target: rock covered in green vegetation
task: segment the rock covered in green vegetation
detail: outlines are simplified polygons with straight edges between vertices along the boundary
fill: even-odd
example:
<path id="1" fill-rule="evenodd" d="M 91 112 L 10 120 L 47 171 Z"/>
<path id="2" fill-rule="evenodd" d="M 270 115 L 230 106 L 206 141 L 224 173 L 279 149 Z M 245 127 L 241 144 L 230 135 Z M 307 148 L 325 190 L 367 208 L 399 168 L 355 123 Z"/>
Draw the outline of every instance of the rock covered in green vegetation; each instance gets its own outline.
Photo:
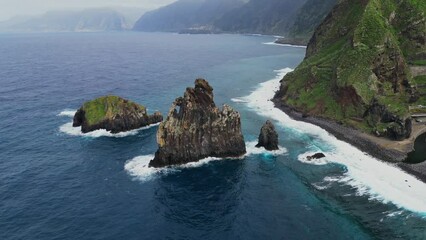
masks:
<path id="1" fill-rule="evenodd" d="M 116 96 L 105 96 L 85 103 L 76 113 L 74 117 L 73 124 L 74 127 L 81 127 L 82 132 L 85 133 L 101 129 L 104 129 L 113 133 L 118 133 L 140 128 L 146 126 L 160 122 L 163 120 L 161 113 L 157 112 L 152 115 L 148 115 L 145 107 L 136 103 L 130 101 Z"/>
<path id="2" fill-rule="evenodd" d="M 367 132 L 397 140 L 407 138 L 411 132 L 411 123 L 409 105 L 415 103 L 419 97 L 409 66 L 410 61 L 421 61 L 426 54 L 426 24 L 425 17 L 426 1 L 420 0 L 365 0 L 361 1 L 341 0 L 316 30 L 308 45 L 305 59 L 293 72 L 284 77 L 281 83 L 281 87 L 274 99 L 277 104 L 288 106 L 306 114 L 331 119 Z"/>
<path id="3" fill-rule="evenodd" d="M 207 157 L 240 157 L 246 153 L 246 149 L 243 135 L 241 129 L 241 121 L 240 114 L 229 106 L 225 105 L 220 109 L 215 105 L 213 97 L 213 89 L 205 79 L 196 79 L 194 88 L 187 88 L 183 97 L 177 98 L 170 109 L 166 120 L 160 124 L 157 134 L 157 140 L 159 147 L 154 159 L 149 164 L 150 167 L 163 167 L 173 165 L 184 164 L 190 162 L 195 162 Z"/>

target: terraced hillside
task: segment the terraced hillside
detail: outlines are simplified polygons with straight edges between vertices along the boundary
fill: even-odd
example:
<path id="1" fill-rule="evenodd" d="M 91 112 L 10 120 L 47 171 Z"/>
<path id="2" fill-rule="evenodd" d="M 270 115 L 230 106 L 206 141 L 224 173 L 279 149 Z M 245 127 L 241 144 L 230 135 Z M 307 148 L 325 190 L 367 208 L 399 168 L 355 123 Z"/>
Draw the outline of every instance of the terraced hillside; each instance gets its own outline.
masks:
<path id="1" fill-rule="evenodd" d="M 420 0 L 365 0 L 359 1 L 341 0 L 316 30 L 308 45 L 305 59 L 297 69 L 283 79 L 280 90 L 276 95 L 275 100 L 276 104 L 289 106 L 308 115 L 312 115 L 334 120 L 376 135 L 398 140 L 407 138 L 411 133 L 412 124 L 411 117 L 411 108 L 424 102 L 424 77 L 420 76 L 414 77 L 409 65 L 422 65 L 426 58 L 426 1 Z"/>

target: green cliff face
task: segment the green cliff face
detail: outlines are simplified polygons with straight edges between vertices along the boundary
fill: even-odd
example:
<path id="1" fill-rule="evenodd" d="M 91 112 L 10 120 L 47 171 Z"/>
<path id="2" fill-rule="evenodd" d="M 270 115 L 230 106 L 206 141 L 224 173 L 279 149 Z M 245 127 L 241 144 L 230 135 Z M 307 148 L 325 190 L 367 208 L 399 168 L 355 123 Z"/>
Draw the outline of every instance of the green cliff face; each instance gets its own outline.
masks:
<path id="1" fill-rule="evenodd" d="M 276 95 L 275 100 L 278 104 L 282 104 L 292 107 L 307 114 L 329 118 L 380 136 L 384 136 L 394 139 L 402 139 L 408 137 L 411 132 L 411 124 L 409 106 L 415 105 L 419 98 L 416 83 L 410 70 L 409 64 L 420 63 L 426 58 L 426 28 L 425 11 L 426 2 L 422 0 L 341 0 L 315 31 L 308 45 L 306 57 L 293 73 L 289 74 L 283 79 L 280 91 Z"/>

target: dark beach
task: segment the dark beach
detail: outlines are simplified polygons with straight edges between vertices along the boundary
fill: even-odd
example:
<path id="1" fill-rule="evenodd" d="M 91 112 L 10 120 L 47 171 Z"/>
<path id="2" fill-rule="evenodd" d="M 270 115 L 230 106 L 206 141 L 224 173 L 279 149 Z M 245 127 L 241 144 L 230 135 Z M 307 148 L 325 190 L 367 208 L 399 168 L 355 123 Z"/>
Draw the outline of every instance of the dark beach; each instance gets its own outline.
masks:
<path id="1" fill-rule="evenodd" d="M 412 151 L 415 139 L 423 133 L 426 132 L 426 125 L 417 125 L 417 127 L 410 138 L 401 142 L 393 141 L 373 136 L 362 132 L 356 129 L 349 127 L 343 125 L 331 120 L 319 117 L 311 116 L 306 116 L 294 109 L 281 103 L 274 101 L 276 107 L 283 111 L 293 119 L 313 124 L 322 128 L 337 138 L 350 144 L 378 159 L 391 163 L 405 171 L 413 175 L 423 182 L 426 182 L 426 162 L 415 164 L 405 163 L 408 153 Z"/>

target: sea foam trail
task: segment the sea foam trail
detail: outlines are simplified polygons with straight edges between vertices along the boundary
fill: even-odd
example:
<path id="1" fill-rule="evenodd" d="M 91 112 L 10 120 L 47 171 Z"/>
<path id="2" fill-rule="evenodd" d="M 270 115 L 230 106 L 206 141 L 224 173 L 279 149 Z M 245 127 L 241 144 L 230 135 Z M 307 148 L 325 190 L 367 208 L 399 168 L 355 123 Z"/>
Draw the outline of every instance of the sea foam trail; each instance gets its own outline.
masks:
<path id="1" fill-rule="evenodd" d="M 363 152 L 351 145 L 338 139 L 323 129 L 315 125 L 300 121 L 294 120 L 282 111 L 274 106 L 271 100 L 281 84 L 278 82 L 288 73 L 293 69 L 287 68 L 277 71 L 277 77 L 269 81 L 259 84 L 258 88 L 248 96 L 240 98 L 247 102 L 247 106 L 255 111 L 260 115 L 273 119 L 279 122 L 282 127 L 293 128 L 300 132 L 317 136 L 324 141 L 332 146 L 334 150 L 329 153 L 325 161 L 346 165 L 347 171 L 344 178 L 339 180 L 359 189 L 359 194 L 369 194 L 370 198 L 374 198 L 383 201 L 384 203 L 391 202 L 399 207 L 415 212 L 426 214 L 426 184 L 391 164 L 380 161 Z"/>
<path id="2" fill-rule="evenodd" d="M 75 110 L 65 110 L 61 112 L 56 116 L 63 116 L 70 117 L 74 117 L 74 116 L 76 112 Z"/>
<path id="3" fill-rule="evenodd" d="M 104 129 L 96 130 L 88 133 L 84 133 L 81 131 L 81 127 L 73 127 L 73 122 L 69 122 L 59 127 L 60 132 L 67 134 L 71 136 L 80 136 L 93 138 L 104 137 L 113 137 L 120 138 L 130 136 L 137 135 L 140 131 L 148 129 L 159 125 L 161 123 L 153 124 L 148 126 L 133 130 L 114 134 Z M 76 111 L 69 110 L 65 110 L 60 113 L 57 116 L 73 117 L 75 115 Z"/>
<path id="4" fill-rule="evenodd" d="M 273 42 L 265 42 L 262 44 L 267 45 L 271 45 L 285 47 L 303 48 L 307 48 L 307 46 L 299 45 L 285 44 L 281 44 Z"/>
<path id="5" fill-rule="evenodd" d="M 226 160 L 222 158 L 209 157 L 196 162 L 193 162 L 185 164 L 162 168 L 150 168 L 149 163 L 154 157 L 154 155 L 145 155 L 136 157 L 126 162 L 124 167 L 125 171 L 127 171 L 129 175 L 140 181 L 145 182 L 153 179 L 157 177 L 167 175 L 167 174 L 179 172 L 181 170 L 187 168 L 194 168 L 202 166 L 211 162 L 215 161 Z M 280 146 L 279 150 L 273 151 L 268 151 L 263 148 L 255 148 L 256 142 L 247 142 L 246 145 L 247 153 L 240 158 L 226 158 L 232 160 L 238 160 L 243 159 L 248 156 L 254 155 L 275 156 L 286 154 L 288 152 L 285 148 Z"/>

